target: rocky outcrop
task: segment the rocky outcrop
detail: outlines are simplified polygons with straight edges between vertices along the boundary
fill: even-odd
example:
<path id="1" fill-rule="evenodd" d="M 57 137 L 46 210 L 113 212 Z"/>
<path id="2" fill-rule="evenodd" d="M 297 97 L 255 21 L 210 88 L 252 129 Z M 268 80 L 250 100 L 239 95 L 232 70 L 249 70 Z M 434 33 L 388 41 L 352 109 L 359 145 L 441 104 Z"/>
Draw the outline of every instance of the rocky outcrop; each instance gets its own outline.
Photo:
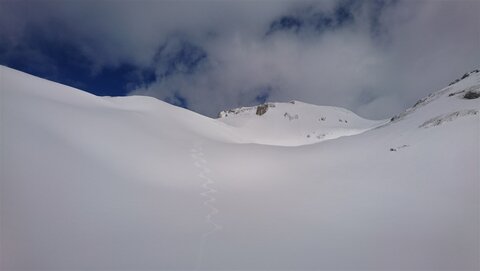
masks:
<path id="1" fill-rule="evenodd" d="M 250 107 L 244 107 L 227 110 L 221 111 L 218 116 L 220 118 L 224 118 L 229 116 L 230 115 L 235 115 L 247 113 L 247 114 L 255 112 L 256 115 L 261 116 L 265 114 L 268 110 L 268 108 L 272 108 L 276 106 L 275 103 L 267 103 L 256 106 Z"/>
<path id="2" fill-rule="evenodd" d="M 441 125 L 446 122 L 449 122 L 454 120 L 460 117 L 462 117 L 474 115 L 478 115 L 479 111 L 475 109 L 471 109 L 467 110 L 464 110 L 458 111 L 443 115 L 438 116 L 424 122 L 423 124 L 418 127 L 421 128 L 428 128 Z"/>
<path id="3" fill-rule="evenodd" d="M 268 109 L 268 104 L 264 104 L 257 106 L 256 113 L 256 115 L 260 116 L 266 113 Z"/>
<path id="4" fill-rule="evenodd" d="M 480 71 L 479 69 L 476 69 L 470 72 L 465 73 L 462 77 L 455 80 L 450 83 L 449 86 L 453 85 L 462 80 L 468 77 L 472 74 L 477 73 L 479 73 Z"/>
<path id="5" fill-rule="evenodd" d="M 480 97 L 480 92 L 478 91 L 471 90 L 467 92 L 466 92 L 464 96 L 465 99 L 476 99 Z"/>

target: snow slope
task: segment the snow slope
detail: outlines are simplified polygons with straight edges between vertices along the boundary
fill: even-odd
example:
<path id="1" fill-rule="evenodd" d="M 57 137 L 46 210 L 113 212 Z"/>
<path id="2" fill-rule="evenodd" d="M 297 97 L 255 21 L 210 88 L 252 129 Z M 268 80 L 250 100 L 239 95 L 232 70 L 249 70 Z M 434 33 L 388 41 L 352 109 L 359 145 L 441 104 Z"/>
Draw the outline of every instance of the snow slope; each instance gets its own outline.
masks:
<path id="1" fill-rule="evenodd" d="M 221 121 L 236 128 L 234 132 L 246 142 L 256 143 L 269 145 L 294 146 L 317 143 L 321 141 L 338 138 L 338 137 L 359 134 L 386 122 L 384 121 L 374 121 L 363 119 L 352 112 L 342 108 L 327 106 L 320 106 L 294 101 L 287 103 L 269 103 L 261 106 L 239 108 L 220 112 L 220 119 Z M 257 109 L 262 107 L 266 109 L 265 113 L 261 115 L 257 114 Z"/>
<path id="2" fill-rule="evenodd" d="M 384 124 L 363 120 L 346 110 L 302 104 L 277 104 L 276 109 L 259 116 L 249 112 L 219 119 L 211 119 L 148 97 L 97 97 L 84 92 L 0 66 L 0 270 L 103 270 L 240 269 L 244 270 L 301 269 L 325 270 L 344 269 L 478 270 L 480 249 L 480 145 L 480 99 L 463 99 L 466 92 L 480 89 L 480 74 L 476 73 L 423 99 L 415 106 Z M 305 133 L 317 134 L 325 131 L 335 136 L 357 134 L 311 144 Z M 343 113 L 349 124 L 333 121 Z M 299 119 L 283 120 L 285 111 Z M 318 117 L 325 114 L 328 122 L 318 122 Z"/>

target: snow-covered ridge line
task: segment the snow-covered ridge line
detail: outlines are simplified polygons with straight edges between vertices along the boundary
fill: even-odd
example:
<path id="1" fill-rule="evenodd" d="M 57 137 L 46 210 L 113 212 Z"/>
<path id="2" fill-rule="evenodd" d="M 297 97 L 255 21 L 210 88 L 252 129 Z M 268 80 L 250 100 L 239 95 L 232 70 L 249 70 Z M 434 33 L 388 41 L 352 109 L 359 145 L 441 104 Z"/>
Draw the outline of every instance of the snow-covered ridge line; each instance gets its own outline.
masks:
<path id="1" fill-rule="evenodd" d="M 243 138 L 243 142 L 272 145 L 295 146 L 316 143 L 327 140 L 345 136 L 357 135 L 373 129 L 378 129 L 393 124 L 401 122 L 412 115 L 419 115 L 415 120 L 423 119 L 420 123 L 416 123 L 413 127 L 418 127 L 433 119 L 438 120 L 453 112 L 462 112 L 471 108 L 463 108 L 471 104 L 470 100 L 480 97 L 480 74 L 479 70 L 473 70 L 443 89 L 434 92 L 419 100 L 411 107 L 388 120 L 374 121 L 363 119 L 347 109 L 329 106 L 319 106 L 297 101 L 278 103 L 271 102 L 249 107 L 244 107 L 222 111 L 219 115 L 219 121 L 233 127 L 233 132 Z M 432 107 L 430 103 L 437 104 Z"/>
<path id="2" fill-rule="evenodd" d="M 453 85 L 466 78 L 473 74 L 478 73 L 480 73 L 480 70 L 479 69 L 475 69 L 470 72 L 465 73 L 462 77 L 456 79 L 450 83 L 449 83 L 448 87 L 449 86 Z"/>
<path id="3" fill-rule="evenodd" d="M 455 107 L 454 104 L 460 103 L 464 103 L 470 100 L 476 99 L 480 97 L 480 71 L 476 68 L 475 70 L 465 73 L 461 78 L 457 79 L 444 88 L 431 93 L 427 96 L 418 100 L 415 104 L 403 112 L 392 117 L 389 122 L 376 128 L 381 128 L 387 125 L 399 122 L 419 110 L 423 110 L 429 104 L 435 101 L 442 104 L 445 103 L 446 107 L 443 109 L 446 111 L 448 107 Z M 436 116 L 432 116 L 432 118 L 442 118 L 438 115 Z M 456 97 L 459 100 L 451 100 Z"/>
<path id="4" fill-rule="evenodd" d="M 362 133 L 385 123 L 386 120 L 376 121 L 364 119 L 349 110 L 342 108 L 330 106 L 321 106 L 295 101 L 280 103 L 267 103 L 251 107 L 244 107 L 221 112 L 218 120 L 232 127 L 233 131 L 247 142 L 252 143 L 270 145 L 295 146 L 311 144 L 344 136 L 349 136 Z"/>
<path id="5" fill-rule="evenodd" d="M 219 118 L 224 118 L 229 116 L 230 115 L 235 115 L 246 112 L 251 112 L 256 111 L 254 112 L 258 115 L 262 115 L 264 113 L 259 113 L 261 112 L 260 108 L 266 108 L 267 110 L 271 107 L 275 107 L 275 103 L 264 103 L 266 104 L 255 105 L 257 106 L 242 107 L 226 110 L 221 111 L 218 115 Z"/>
<path id="6" fill-rule="evenodd" d="M 441 125 L 441 124 L 452 121 L 460 117 L 463 117 L 471 115 L 477 115 L 479 111 L 475 109 L 469 109 L 467 110 L 462 110 L 443 115 L 435 117 L 425 122 L 418 127 L 421 128 L 428 128 Z"/>

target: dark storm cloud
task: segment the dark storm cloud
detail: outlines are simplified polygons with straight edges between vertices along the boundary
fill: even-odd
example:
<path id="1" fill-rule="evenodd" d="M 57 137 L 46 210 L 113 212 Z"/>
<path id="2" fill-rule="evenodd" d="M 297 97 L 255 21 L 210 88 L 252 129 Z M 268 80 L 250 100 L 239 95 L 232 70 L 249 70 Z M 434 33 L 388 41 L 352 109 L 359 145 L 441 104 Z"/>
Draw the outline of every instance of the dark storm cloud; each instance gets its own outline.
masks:
<path id="1" fill-rule="evenodd" d="M 478 13 L 480 5 L 477 1 L 371 1 L 170 1 L 123 1 L 119 2 L 79 1 L 0 1 L 0 61 L 5 64 L 27 62 L 23 66 L 32 69 L 42 68 L 77 81 L 90 82 L 88 78 L 105 78 L 105 70 L 110 77 L 101 86 L 113 88 L 115 75 L 119 78 L 115 86 L 133 94 L 149 95 L 212 116 L 222 109 L 271 101 L 301 100 L 312 103 L 346 107 L 366 117 L 383 118 L 403 110 L 417 99 L 444 86 L 459 75 L 478 66 L 480 42 Z"/>
<path id="2" fill-rule="evenodd" d="M 270 25 L 266 35 L 271 35 L 281 31 L 291 31 L 296 34 L 313 31 L 320 34 L 324 31 L 332 31 L 343 27 L 350 24 L 354 23 L 354 9 L 360 5 L 361 1 L 339 1 L 334 7 L 333 9 L 327 10 L 310 5 L 304 6 L 300 9 L 294 12 L 290 11 L 289 14 L 281 16 L 273 21 Z"/>

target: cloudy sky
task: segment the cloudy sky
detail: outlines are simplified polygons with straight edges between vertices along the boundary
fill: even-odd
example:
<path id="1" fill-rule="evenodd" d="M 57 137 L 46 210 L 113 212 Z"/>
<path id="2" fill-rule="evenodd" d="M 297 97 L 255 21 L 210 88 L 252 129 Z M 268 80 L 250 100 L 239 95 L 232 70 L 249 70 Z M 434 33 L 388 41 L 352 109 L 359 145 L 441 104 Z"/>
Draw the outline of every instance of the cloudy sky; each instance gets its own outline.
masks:
<path id="1" fill-rule="evenodd" d="M 364 117 L 377 119 L 389 117 L 403 110 L 427 94 L 443 87 L 466 72 L 480 67 L 480 1 L 459 0 L 401 1 L 378 0 L 362 1 L 347 0 L 299 1 L 95 1 L 42 1 L 0 0 L 0 64 L 82 89 L 98 95 L 149 95 L 209 116 L 216 116 L 220 110 L 270 101 L 298 100 L 310 103 L 345 107 Z"/>

